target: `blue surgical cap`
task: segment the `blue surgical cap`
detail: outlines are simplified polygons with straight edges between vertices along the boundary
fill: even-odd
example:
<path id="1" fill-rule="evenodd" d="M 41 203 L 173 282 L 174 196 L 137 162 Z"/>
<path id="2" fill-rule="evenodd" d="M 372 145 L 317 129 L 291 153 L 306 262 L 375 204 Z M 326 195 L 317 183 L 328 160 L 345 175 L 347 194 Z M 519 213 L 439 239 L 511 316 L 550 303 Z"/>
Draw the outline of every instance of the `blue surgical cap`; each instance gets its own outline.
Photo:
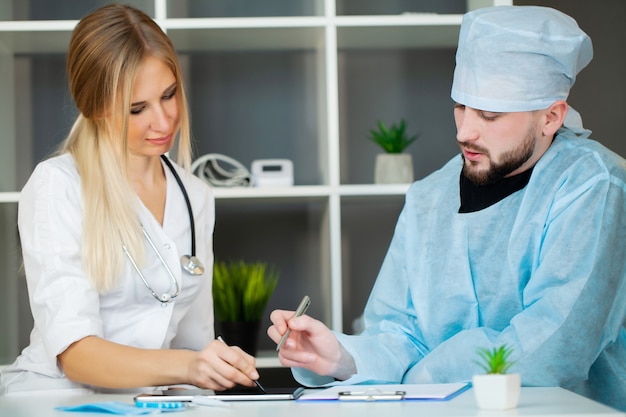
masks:
<path id="1" fill-rule="evenodd" d="M 545 109 L 557 100 L 566 100 L 577 75 L 591 60 L 593 55 L 591 40 L 578 26 L 574 19 L 552 8 L 533 6 L 497 6 L 471 11 L 465 15 L 461 25 L 451 97 L 455 102 L 481 110 L 499 112 L 512 112 Z"/>

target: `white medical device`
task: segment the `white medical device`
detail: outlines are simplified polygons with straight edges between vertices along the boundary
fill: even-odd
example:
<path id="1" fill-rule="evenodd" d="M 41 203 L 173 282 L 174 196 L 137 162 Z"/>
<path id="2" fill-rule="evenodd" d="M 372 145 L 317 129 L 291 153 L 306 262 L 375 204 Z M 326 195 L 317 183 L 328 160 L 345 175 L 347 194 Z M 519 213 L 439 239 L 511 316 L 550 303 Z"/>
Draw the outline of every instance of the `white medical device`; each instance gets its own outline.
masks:
<path id="1" fill-rule="evenodd" d="M 291 160 L 285 159 L 260 159 L 252 162 L 251 171 L 253 179 L 253 183 L 255 187 L 280 187 L 293 186 L 294 182 L 293 164 Z"/>

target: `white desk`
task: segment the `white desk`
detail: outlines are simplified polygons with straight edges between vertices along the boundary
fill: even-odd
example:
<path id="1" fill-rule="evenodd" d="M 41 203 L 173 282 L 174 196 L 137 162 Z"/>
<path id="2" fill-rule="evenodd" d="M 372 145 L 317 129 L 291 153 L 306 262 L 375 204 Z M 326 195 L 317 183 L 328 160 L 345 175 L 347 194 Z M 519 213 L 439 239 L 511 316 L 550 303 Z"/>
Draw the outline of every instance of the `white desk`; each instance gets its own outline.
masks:
<path id="1" fill-rule="evenodd" d="M 208 407 L 198 406 L 185 411 L 160 414 L 165 417 L 219 416 L 232 417 L 361 417 L 374 416 L 401 417 L 450 417 L 473 416 L 489 417 L 512 416 L 540 416 L 599 417 L 626 416 L 625 414 L 560 388 L 523 388 L 518 408 L 506 411 L 478 411 L 471 389 L 448 401 L 438 402 L 405 401 L 391 402 L 360 402 L 356 403 L 338 402 L 299 402 L 289 401 L 261 402 L 235 402 L 230 408 Z M 54 407 L 115 400 L 132 403 L 132 395 L 102 395 L 60 396 L 43 395 L 30 397 L 26 396 L 0 397 L 0 417 L 85 417 L 103 416 L 107 414 L 81 413 L 55 411 Z"/>

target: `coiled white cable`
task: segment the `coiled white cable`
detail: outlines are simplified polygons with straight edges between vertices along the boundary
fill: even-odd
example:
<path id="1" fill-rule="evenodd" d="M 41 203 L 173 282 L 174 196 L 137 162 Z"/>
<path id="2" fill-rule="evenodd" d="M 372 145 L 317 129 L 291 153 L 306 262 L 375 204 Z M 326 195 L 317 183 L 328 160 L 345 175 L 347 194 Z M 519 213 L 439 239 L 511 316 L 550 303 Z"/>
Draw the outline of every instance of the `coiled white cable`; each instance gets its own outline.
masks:
<path id="1" fill-rule="evenodd" d="M 192 163 L 191 168 L 192 173 L 211 185 L 218 187 L 236 187 L 234 186 L 248 187 L 252 185 L 252 178 L 251 174 L 247 168 L 239 162 L 232 158 L 222 154 L 214 153 L 201 156 Z"/>

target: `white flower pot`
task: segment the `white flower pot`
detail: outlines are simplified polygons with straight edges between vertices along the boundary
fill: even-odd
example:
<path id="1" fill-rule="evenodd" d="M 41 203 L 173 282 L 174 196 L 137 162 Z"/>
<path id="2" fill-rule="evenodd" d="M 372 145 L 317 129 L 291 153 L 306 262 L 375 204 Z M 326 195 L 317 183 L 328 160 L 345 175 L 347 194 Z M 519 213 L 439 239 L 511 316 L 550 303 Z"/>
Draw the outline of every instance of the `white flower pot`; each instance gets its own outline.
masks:
<path id="1" fill-rule="evenodd" d="M 413 182 L 414 178 L 412 158 L 412 155 L 402 153 L 396 154 L 382 153 L 377 155 L 375 165 L 375 184 L 388 184 L 409 183 Z"/>
<path id="2" fill-rule="evenodd" d="M 481 375 L 475 375 L 472 379 L 472 385 L 476 400 L 479 408 L 485 410 L 503 410 L 516 408 L 519 400 L 521 385 L 521 379 L 520 374 L 483 374 Z"/>

